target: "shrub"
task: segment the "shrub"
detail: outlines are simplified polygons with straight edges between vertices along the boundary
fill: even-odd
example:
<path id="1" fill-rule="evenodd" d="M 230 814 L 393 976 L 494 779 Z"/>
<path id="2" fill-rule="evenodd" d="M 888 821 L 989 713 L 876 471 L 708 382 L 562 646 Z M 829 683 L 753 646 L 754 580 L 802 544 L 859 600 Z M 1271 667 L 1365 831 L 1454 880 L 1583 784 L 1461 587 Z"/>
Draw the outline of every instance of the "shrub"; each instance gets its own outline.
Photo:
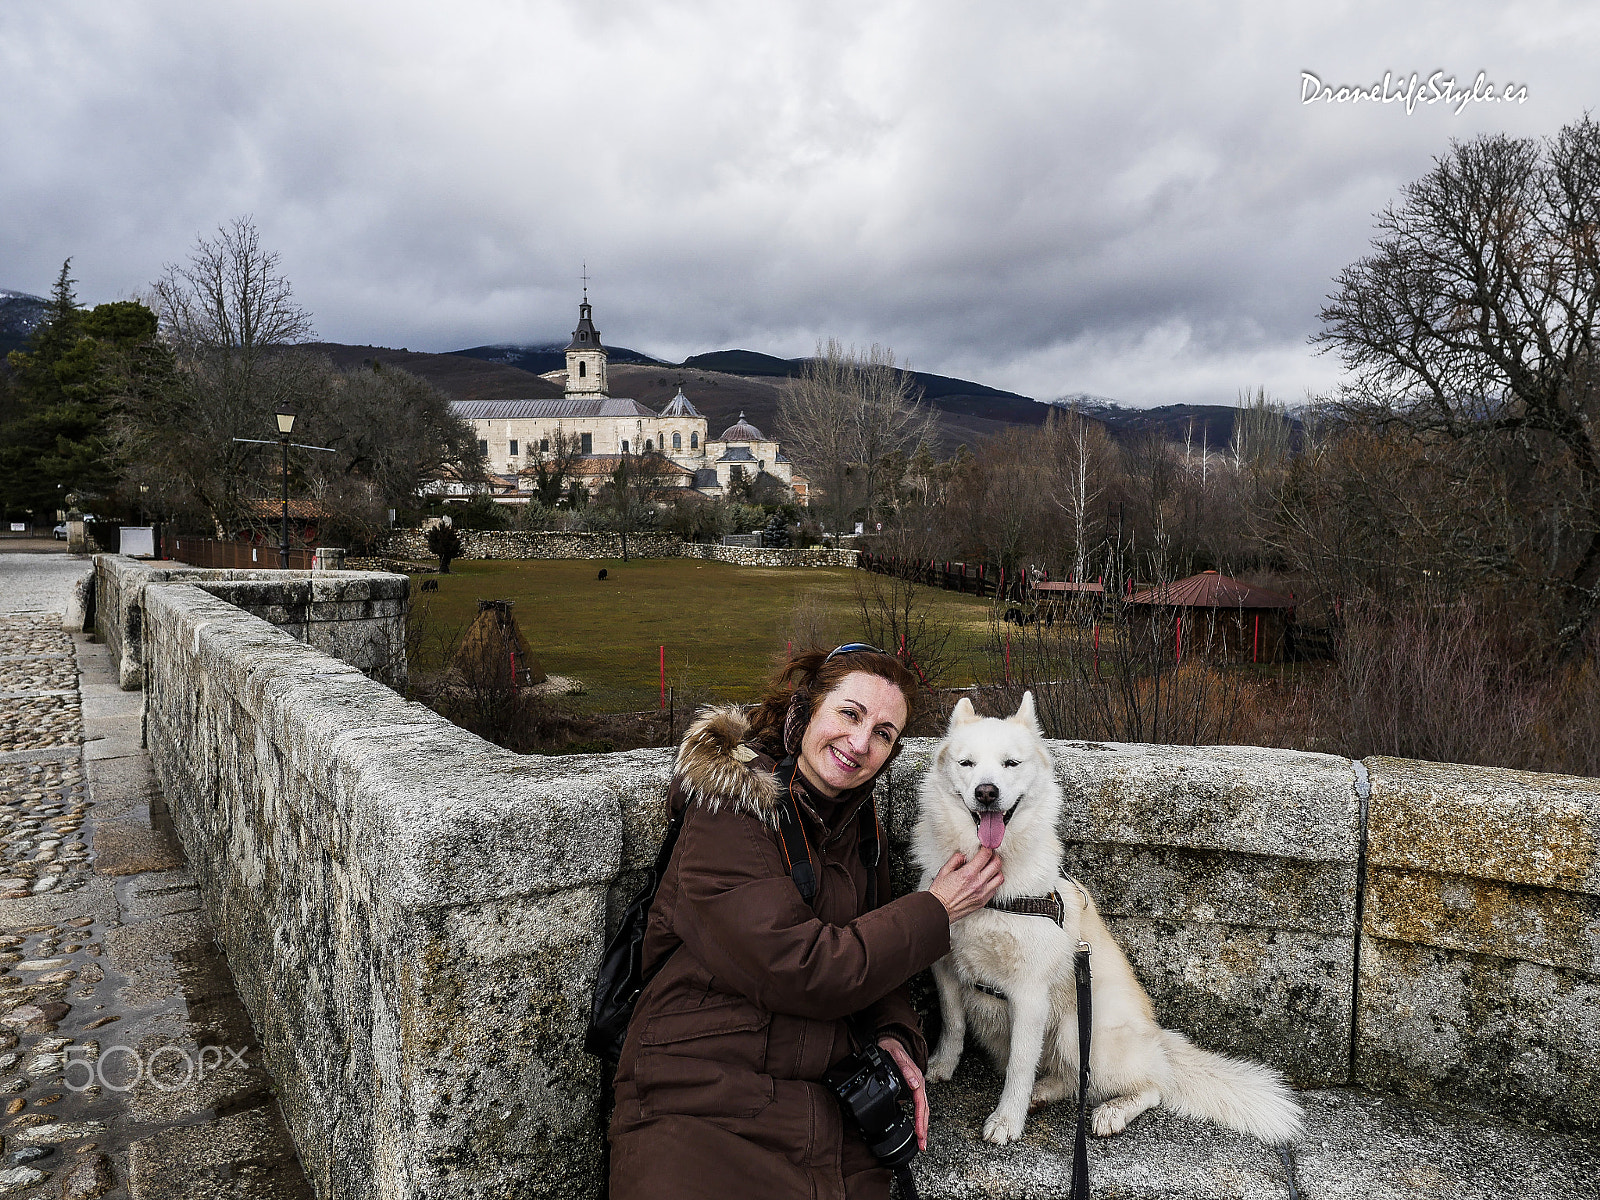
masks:
<path id="1" fill-rule="evenodd" d="M 450 563 L 453 559 L 460 556 L 464 549 L 460 536 L 453 526 L 441 523 L 429 529 L 426 535 L 428 549 L 440 559 L 440 572 L 448 575 Z"/>

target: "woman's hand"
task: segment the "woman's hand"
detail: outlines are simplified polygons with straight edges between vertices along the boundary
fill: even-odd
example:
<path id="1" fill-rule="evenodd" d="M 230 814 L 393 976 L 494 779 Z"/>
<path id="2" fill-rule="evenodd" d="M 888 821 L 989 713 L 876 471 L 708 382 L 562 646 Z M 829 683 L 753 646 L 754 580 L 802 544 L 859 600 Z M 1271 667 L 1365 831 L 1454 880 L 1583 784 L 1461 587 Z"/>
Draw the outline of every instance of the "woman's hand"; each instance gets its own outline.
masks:
<path id="1" fill-rule="evenodd" d="M 920 1151 L 926 1151 L 930 1114 L 924 1078 L 910 1055 L 898 1039 L 890 1035 L 879 1037 L 878 1045 L 892 1056 L 912 1095 L 915 1127 Z"/>
<path id="2" fill-rule="evenodd" d="M 961 852 L 954 853 L 927 888 L 945 905 L 952 924 L 985 906 L 1004 883 L 1001 858 L 988 847 L 980 847 L 970 863 Z"/>

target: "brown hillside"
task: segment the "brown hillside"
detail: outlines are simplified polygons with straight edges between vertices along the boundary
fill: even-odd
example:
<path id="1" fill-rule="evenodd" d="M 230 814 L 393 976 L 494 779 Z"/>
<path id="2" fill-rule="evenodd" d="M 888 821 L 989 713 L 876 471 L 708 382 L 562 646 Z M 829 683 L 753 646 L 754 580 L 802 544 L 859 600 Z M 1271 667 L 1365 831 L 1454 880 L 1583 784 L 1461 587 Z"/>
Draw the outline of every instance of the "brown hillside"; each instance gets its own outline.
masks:
<path id="1" fill-rule="evenodd" d="M 369 346 L 354 346 L 331 343 L 317 343 L 306 348 L 326 353 L 337 368 L 348 369 L 373 361 L 402 368 L 430 382 L 455 400 L 533 399 L 559 397 L 563 394 L 563 387 L 516 367 L 450 354 L 434 354 Z"/>
<path id="2" fill-rule="evenodd" d="M 611 395 L 634 399 L 658 411 L 668 403 L 681 385 L 694 406 L 707 417 L 709 435 L 714 438 L 737 420 L 740 413 L 770 437 L 776 437 L 778 398 L 793 381 L 782 376 L 744 376 L 689 367 L 612 363 L 608 367 Z M 564 384 L 509 365 L 453 354 L 434 354 L 377 347 L 321 343 L 308 347 L 328 354 L 337 367 L 348 369 L 373 360 L 413 372 L 457 400 L 537 399 L 561 397 Z M 956 410 L 963 398 L 942 398 L 933 404 L 939 408 L 938 438 L 941 453 L 952 453 L 959 444 L 975 445 L 1015 423 Z M 1048 409 L 1040 405 L 1040 420 Z"/>
<path id="3" fill-rule="evenodd" d="M 681 367 L 611 364 L 608 368 L 611 394 L 629 397 L 657 410 L 665 406 L 681 384 L 690 401 L 707 417 L 710 436 L 715 437 L 737 420 L 740 413 L 764 433 L 774 438 L 779 395 L 793 383 L 789 378 L 770 376 L 745 376 Z M 940 406 L 937 439 L 942 453 L 952 453 L 960 442 L 974 446 L 993 434 L 1012 426 L 1013 422 L 945 410 Z"/>

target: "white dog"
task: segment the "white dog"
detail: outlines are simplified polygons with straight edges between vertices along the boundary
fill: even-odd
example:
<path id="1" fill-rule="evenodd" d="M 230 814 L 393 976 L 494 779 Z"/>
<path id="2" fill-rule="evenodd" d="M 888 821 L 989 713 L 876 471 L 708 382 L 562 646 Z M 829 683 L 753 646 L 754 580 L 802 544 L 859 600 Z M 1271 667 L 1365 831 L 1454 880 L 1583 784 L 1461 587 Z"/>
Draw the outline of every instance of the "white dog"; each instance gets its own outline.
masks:
<path id="1" fill-rule="evenodd" d="M 1000 1145 L 1021 1137 L 1029 1108 L 1077 1096 L 1078 1050 L 1073 961 L 1080 938 L 1091 948 L 1092 991 L 1091 1098 L 1093 1132 L 1101 1137 L 1121 1132 L 1138 1114 L 1163 1103 L 1182 1116 L 1207 1119 L 1277 1145 L 1300 1137 L 1302 1114 L 1277 1070 L 1209 1052 L 1157 1024 L 1150 1001 L 1082 886 L 1061 874 L 1062 847 L 1056 828 L 1063 800 L 1037 719 L 1031 693 L 1025 694 L 1016 715 L 1003 719 L 979 718 L 968 699 L 959 701 L 921 788 L 913 846 L 925 889 L 952 853 L 976 854 L 981 843 L 1002 858 L 1005 884 L 990 905 L 953 926 L 951 952 L 934 966 L 944 1030 L 925 1074 L 931 1084 L 949 1079 L 957 1066 L 968 1025 L 1007 1075 L 999 1103 L 984 1125 L 984 1139 Z M 1038 897 L 1049 916 L 1002 911 L 994 907 Z"/>

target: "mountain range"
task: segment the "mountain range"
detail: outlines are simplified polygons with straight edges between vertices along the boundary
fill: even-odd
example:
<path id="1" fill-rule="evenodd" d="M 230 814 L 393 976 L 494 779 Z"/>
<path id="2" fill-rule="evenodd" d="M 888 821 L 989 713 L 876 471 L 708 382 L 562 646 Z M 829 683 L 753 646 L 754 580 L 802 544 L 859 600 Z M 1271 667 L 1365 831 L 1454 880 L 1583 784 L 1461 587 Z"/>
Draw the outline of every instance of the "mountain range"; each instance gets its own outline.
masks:
<path id="1" fill-rule="evenodd" d="M 1151 434 L 1170 440 L 1204 441 L 1219 448 L 1231 440 L 1235 409 L 1230 405 L 1174 405 L 1132 409 L 1106 397 L 1077 392 L 1045 402 L 969 380 L 912 371 L 926 403 L 936 411 L 937 439 L 945 452 L 976 443 L 1008 427 L 1041 425 L 1053 409 L 1072 409 L 1104 425 L 1118 441 Z M 771 434 L 781 393 L 805 367 L 805 358 L 782 358 L 751 350 L 730 349 L 691 356 L 675 364 L 626 347 L 607 346 L 611 392 L 660 410 L 681 387 L 717 433 L 742 417 Z M 543 376 L 565 369 L 565 341 L 534 345 L 508 344 L 478 346 L 447 353 L 414 352 L 404 349 L 331 343 L 311 344 L 343 369 L 376 362 L 403 368 L 429 380 L 454 399 L 478 400 L 561 397 L 564 385 Z M 23 347 L 48 310 L 45 298 L 0 288 L 0 367 L 8 351 Z"/>
<path id="2" fill-rule="evenodd" d="M 20 292 L 0 288 L 0 363 L 10 351 L 25 347 L 34 329 L 44 320 L 49 303 L 43 298 Z"/>

